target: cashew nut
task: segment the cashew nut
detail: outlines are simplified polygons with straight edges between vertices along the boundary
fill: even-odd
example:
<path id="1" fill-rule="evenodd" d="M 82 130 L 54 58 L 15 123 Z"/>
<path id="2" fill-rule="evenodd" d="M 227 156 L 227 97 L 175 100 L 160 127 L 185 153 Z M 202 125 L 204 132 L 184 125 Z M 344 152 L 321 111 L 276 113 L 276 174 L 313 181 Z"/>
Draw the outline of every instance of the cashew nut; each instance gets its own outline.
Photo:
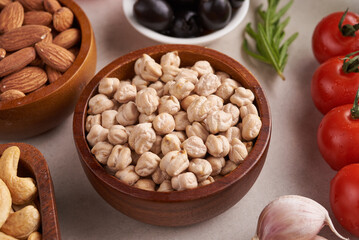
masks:
<path id="1" fill-rule="evenodd" d="M 24 178 L 17 176 L 17 172 L 18 164 L 20 156 L 20 150 L 17 146 L 13 146 L 8 148 L 4 151 L 2 156 L 0 160 L 0 177 L 5 183 L 9 189 L 12 199 L 13 203 L 17 205 L 21 205 L 30 202 L 35 196 L 37 189 L 35 185 L 35 181 L 30 177 Z"/>
<path id="2" fill-rule="evenodd" d="M 27 240 L 41 240 L 42 238 L 42 237 L 41 233 L 37 232 L 34 232 L 30 234 Z"/>
<path id="3" fill-rule="evenodd" d="M 4 224 L 10 213 L 10 211 L 13 209 L 11 208 L 12 202 L 11 195 L 9 190 L 5 183 L 0 179 L 0 229 L 3 224 Z M 1 238 L 1 234 L 0 236 L 0 240 L 4 238 Z"/>
<path id="4" fill-rule="evenodd" d="M 17 240 L 17 239 L 10 236 L 4 233 L 0 232 L 0 239 L 3 240 Z"/>

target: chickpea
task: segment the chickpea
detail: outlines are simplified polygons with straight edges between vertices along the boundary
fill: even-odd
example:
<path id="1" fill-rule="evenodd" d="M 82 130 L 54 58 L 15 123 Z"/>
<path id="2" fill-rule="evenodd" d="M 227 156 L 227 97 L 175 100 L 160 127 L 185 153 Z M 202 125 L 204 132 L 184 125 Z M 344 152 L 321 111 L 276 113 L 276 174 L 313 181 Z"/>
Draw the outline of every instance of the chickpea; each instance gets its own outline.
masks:
<path id="1" fill-rule="evenodd" d="M 229 159 L 237 165 L 243 162 L 246 157 L 247 157 L 248 153 L 246 146 L 238 139 L 236 138 L 235 137 L 232 141 L 231 145 L 232 145 L 231 149 L 229 153 Z"/>
<path id="2" fill-rule="evenodd" d="M 185 79 L 186 78 L 181 78 L 170 85 L 169 89 L 169 93 L 174 96 L 178 99 L 181 100 L 186 97 L 195 89 L 195 85 L 191 82 L 190 81 Z"/>
<path id="3" fill-rule="evenodd" d="M 228 101 L 233 94 L 236 88 L 240 87 L 240 84 L 236 81 L 232 79 L 228 78 L 227 79 L 220 81 L 222 82 L 221 86 L 217 89 L 216 94 L 217 95 L 223 99 L 223 100 Z"/>
<path id="4" fill-rule="evenodd" d="M 251 103 L 252 104 L 250 104 L 240 107 L 240 110 L 239 108 L 241 119 L 243 119 L 246 115 L 250 114 L 253 114 L 258 116 L 258 112 L 256 107 L 255 105 Z"/>
<path id="5" fill-rule="evenodd" d="M 120 80 L 117 78 L 111 78 L 107 77 L 109 78 L 104 78 L 100 80 L 98 88 L 99 93 L 102 94 L 103 94 L 109 97 L 112 97 L 115 92 L 117 91 L 118 87 L 120 84 Z"/>
<path id="6" fill-rule="evenodd" d="M 185 111 L 179 111 L 174 115 L 175 125 L 175 130 L 181 131 L 185 130 L 187 126 L 191 124 L 188 119 L 187 114 Z"/>
<path id="7" fill-rule="evenodd" d="M 207 160 L 210 164 L 212 168 L 212 171 L 210 175 L 214 177 L 215 176 L 216 176 L 220 173 L 222 169 L 225 165 L 226 162 L 224 158 L 222 157 L 208 157 Z"/>
<path id="8" fill-rule="evenodd" d="M 224 80 L 231 77 L 230 76 L 230 75 L 226 73 L 221 71 L 217 71 L 216 73 L 215 71 L 215 74 L 220 80 L 222 84 Z"/>
<path id="9" fill-rule="evenodd" d="M 163 76 L 162 74 L 161 79 L 163 82 L 167 82 L 175 80 L 175 78 L 178 74 L 180 72 L 180 68 L 176 67 L 178 66 L 168 65 L 164 65 L 163 67 L 162 65 Z"/>
<path id="10" fill-rule="evenodd" d="M 187 169 L 189 165 L 189 162 L 188 157 L 186 151 L 182 150 L 180 151 L 172 151 L 168 153 L 164 156 L 160 162 L 160 167 L 162 171 L 166 171 L 167 174 L 172 177 L 178 175 Z"/>
<path id="11" fill-rule="evenodd" d="M 226 104 L 223 108 L 223 111 L 227 113 L 230 113 L 232 116 L 232 121 L 231 125 L 233 126 L 237 124 L 239 120 L 240 110 L 239 111 L 238 107 L 231 103 Z"/>
<path id="12" fill-rule="evenodd" d="M 210 134 L 207 139 L 205 144 L 207 147 L 208 151 L 212 156 L 217 157 L 224 157 L 228 154 L 230 149 L 230 145 L 228 139 L 225 137 L 221 135 L 216 135 Z"/>
<path id="13" fill-rule="evenodd" d="M 195 86 L 195 91 L 198 95 L 203 96 L 208 96 L 211 94 L 216 92 L 221 83 L 218 77 L 212 73 L 208 73 L 208 74 L 203 75 Z"/>
<path id="14" fill-rule="evenodd" d="M 165 180 L 169 180 L 170 178 L 170 177 L 166 172 L 161 170 L 159 166 L 153 173 L 152 175 L 152 179 L 156 184 L 160 184 L 164 182 Z"/>
<path id="15" fill-rule="evenodd" d="M 155 132 L 152 128 L 150 123 L 143 123 L 135 126 L 131 132 L 129 136 L 129 137 L 128 141 L 131 148 L 137 152 L 135 153 L 142 154 L 150 150 L 156 140 L 156 136 Z"/>
<path id="16" fill-rule="evenodd" d="M 137 91 L 139 91 L 145 88 L 147 88 L 147 87 L 149 83 L 149 82 L 141 78 L 141 76 L 137 75 L 132 79 L 132 84 L 136 86 Z"/>
<path id="17" fill-rule="evenodd" d="M 198 182 L 201 182 L 205 180 L 209 177 L 212 172 L 212 167 L 210 163 L 207 160 L 199 158 L 194 158 L 196 159 L 191 160 L 189 164 L 188 170 L 196 175 Z"/>
<path id="18" fill-rule="evenodd" d="M 155 191 L 155 183 L 150 179 L 139 179 L 134 185 L 134 187 L 136 187 L 143 190 L 151 191 Z"/>
<path id="19" fill-rule="evenodd" d="M 165 54 L 161 57 L 160 63 L 162 67 L 165 66 L 172 66 L 179 67 L 180 65 L 180 58 L 177 51 L 173 51 Z"/>
<path id="20" fill-rule="evenodd" d="M 159 135 L 163 135 L 169 133 L 173 131 L 175 127 L 175 122 L 173 116 L 165 112 L 157 115 L 153 121 L 153 127 Z"/>
<path id="21" fill-rule="evenodd" d="M 100 163 L 105 164 L 106 164 L 109 156 L 112 150 L 113 146 L 113 145 L 107 142 L 97 142 L 94 147 L 91 149 L 91 153 L 95 155 L 95 157 Z"/>
<path id="22" fill-rule="evenodd" d="M 114 146 L 108 158 L 107 165 L 112 171 L 116 171 L 125 169 L 127 167 L 131 164 L 132 160 L 131 156 L 131 152 L 130 148 L 121 145 L 118 145 Z"/>
<path id="23" fill-rule="evenodd" d="M 158 111 L 160 113 L 166 112 L 172 115 L 176 114 L 180 109 L 180 104 L 178 100 L 175 96 L 165 96 L 161 97 L 159 102 Z"/>
<path id="24" fill-rule="evenodd" d="M 159 98 L 155 89 L 151 88 L 146 88 L 137 92 L 136 100 L 135 101 L 139 112 L 149 115 L 150 115 L 156 111 L 159 104 Z"/>
<path id="25" fill-rule="evenodd" d="M 198 185 L 198 183 L 195 175 L 191 172 L 187 172 L 185 173 L 179 174 L 178 176 L 174 176 L 171 180 L 171 182 L 172 188 L 178 191 L 182 191 L 183 190 L 196 188 Z"/>
<path id="26" fill-rule="evenodd" d="M 89 132 L 91 130 L 92 126 L 96 125 L 94 124 L 101 125 L 101 114 L 97 114 L 95 115 L 88 115 L 86 119 L 86 125 L 85 123 L 86 129 L 86 131 Z"/>
<path id="27" fill-rule="evenodd" d="M 89 106 L 88 113 L 91 114 L 99 114 L 106 110 L 107 110 L 111 109 L 114 105 L 114 104 L 106 95 L 102 94 L 97 94 L 89 100 Z"/>
<path id="28" fill-rule="evenodd" d="M 205 127 L 198 122 L 193 122 L 192 125 L 188 125 L 186 128 L 186 133 L 188 137 L 194 136 L 198 136 L 199 137 L 205 142 L 209 134 Z"/>
<path id="29" fill-rule="evenodd" d="M 160 185 L 158 189 L 156 190 L 159 192 L 172 192 L 173 190 L 171 183 L 171 181 L 169 180 L 164 180 Z"/>
<path id="30" fill-rule="evenodd" d="M 209 109 L 210 109 L 209 113 L 220 110 L 224 109 L 223 108 L 223 99 L 215 95 L 210 95 L 207 97 L 207 101 L 204 103 L 207 104 Z"/>
<path id="31" fill-rule="evenodd" d="M 140 177 L 135 171 L 135 166 L 131 165 L 129 165 L 129 166 L 122 170 L 117 171 L 115 175 L 118 179 L 126 184 L 131 186 L 135 184 L 140 178 Z"/>
<path id="32" fill-rule="evenodd" d="M 147 81 L 153 82 L 157 81 L 162 74 L 162 66 L 155 62 L 155 60 L 148 55 L 147 54 L 143 54 L 143 56 L 136 61 L 135 66 L 135 70 L 136 74 L 141 76 L 141 78 Z"/>
<path id="33" fill-rule="evenodd" d="M 216 111 L 209 114 L 205 120 L 206 127 L 209 131 L 211 133 L 215 134 L 219 132 L 223 132 L 228 130 L 232 125 L 232 115 L 221 110 L 222 111 Z"/>
<path id="34" fill-rule="evenodd" d="M 129 126 L 125 126 L 125 129 L 128 136 L 130 135 L 135 126 L 136 125 L 131 125 Z"/>
<path id="35" fill-rule="evenodd" d="M 171 134 L 176 135 L 179 139 L 182 143 L 185 139 L 187 139 L 186 133 L 183 131 L 174 131 L 172 132 L 171 133 Z"/>
<path id="36" fill-rule="evenodd" d="M 131 84 L 127 82 L 121 82 L 115 94 L 114 95 L 114 99 L 120 103 L 127 103 L 130 101 L 134 101 L 136 97 L 137 91 L 136 86 Z"/>
<path id="37" fill-rule="evenodd" d="M 118 110 L 118 112 L 116 116 L 116 119 L 119 124 L 125 126 L 132 125 L 136 123 L 139 115 L 136 105 L 134 102 L 130 101 L 130 102 L 123 104 L 121 106 Z"/>
<path id="38" fill-rule="evenodd" d="M 207 116 L 208 112 L 211 110 L 208 105 L 209 104 L 205 104 L 207 100 L 208 99 L 204 96 L 199 96 L 201 97 L 196 98 L 189 106 L 187 110 L 187 115 L 190 122 L 194 122 L 195 121 L 199 122 L 204 120 Z"/>
<path id="39" fill-rule="evenodd" d="M 226 132 L 222 133 L 219 133 L 224 136 L 228 139 L 229 143 L 231 143 L 234 138 L 236 138 L 240 140 L 242 140 L 241 134 L 241 130 L 237 127 L 230 127 Z"/>
<path id="40" fill-rule="evenodd" d="M 164 89 L 163 91 L 164 86 L 163 82 L 159 81 L 157 81 L 153 83 L 148 86 L 150 88 L 152 88 L 156 90 L 158 96 L 161 97 L 163 96 Z"/>
<path id="41" fill-rule="evenodd" d="M 165 155 L 169 152 L 177 150 L 181 150 L 181 142 L 179 138 L 176 135 L 172 134 L 168 134 L 164 137 L 163 138 L 161 144 L 161 150 L 164 155 Z"/>
<path id="42" fill-rule="evenodd" d="M 156 116 L 155 114 L 147 115 L 143 113 L 142 112 L 139 116 L 139 123 L 152 123 L 154 119 Z"/>
<path id="43" fill-rule="evenodd" d="M 162 137 L 158 135 L 156 135 L 156 139 L 154 143 L 153 144 L 152 149 L 151 147 L 150 151 L 158 155 L 161 153 L 161 147 Z"/>
<path id="44" fill-rule="evenodd" d="M 258 115 L 253 114 L 249 114 L 245 116 L 242 121 L 242 135 L 243 139 L 248 141 L 251 140 L 252 140 L 258 136 L 261 128 L 262 127 L 262 123 Z"/>
<path id="45" fill-rule="evenodd" d="M 200 137 L 195 136 L 191 136 L 182 143 L 181 146 L 187 152 L 188 156 L 192 157 L 193 158 L 200 158 L 205 156 L 207 152 L 207 148 L 203 141 Z"/>
<path id="46" fill-rule="evenodd" d="M 253 146 L 253 142 L 251 141 L 247 142 L 243 142 L 243 143 L 246 147 L 248 153 L 252 150 Z"/>
<path id="47" fill-rule="evenodd" d="M 182 68 L 174 80 L 177 81 L 181 79 L 184 79 L 190 82 L 195 85 L 198 81 L 198 72 L 195 71 L 190 69 Z"/>
<path id="48" fill-rule="evenodd" d="M 126 143 L 128 139 L 128 135 L 124 126 L 120 125 L 114 125 L 112 126 L 111 126 L 108 133 L 108 137 L 107 137 L 110 143 L 114 145 L 117 145 Z"/>
<path id="49" fill-rule="evenodd" d="M 199 182 L 198 186 L 204 186 L 214 182 L 215 181 L 213 177 L 211 176 L 208 177 L 208 178 L 201 182 Z"/>
<path id="50" fill-rule="evenodd" d="M 161 159 L 155 154 L 151 152 L 144 152 L 140 157 L 137 162 L 137 164 L 135 168 L 135 172 L 140 176 L 145 177 L 151 175 L 157 168 Z"/>
<path id="51" fill-rule="evenodd" d="M 90 130 L 86 138 L 90 146 L 94 146 L 96 143 L 106 141 L 109 131 L 108 129 L 102 127 L 101 125 L 95 124 Z"/>
<path id="52" fill-rule="evenodd" d="M 182 105 L 180 106 L 184 109 L 183 110 L 187 111 L 187 110 L 189 106 L 195 99 L 199 97 L 198 95 L 194 94 L 192 95 L 190 95 L 186 97 L 182 100 L 180 104 Z"/>
<path id="53" fill-rule="evenodd" d="M 214 73 L 213 69 L 208 61 L 202 60 L 203 61 L 198 61 L 193 65 L 191 69 L 197 72 L 198 72 L 199 77 L 200 77 L 206 74 L 211 73 L 213 74 Z"/>
<path id="54" fill-rule="evenodd" d="M 117 111 L 115 110 L 105 110 L 101 115 L 102 122 L 102 126 L 105 128 L 109 129 L 111 126 L 115 125 L 117 121 L 116 120 Z"/>
<path id="55" fill-rule="evenodd" d="M 239 107 L 250 104 L 254 101 L 254 95 L 252 91 L 248 89 L 246 89 L 242 87 L 238 87 L 235 91 L 235 93 L 230 97 L 230 101 L 234 104 L 235 104 Z"/>
<path id="56" fill-rule="evenodd" d="M 233 162 L 229 160 L 227 161 L 226 161 L 225 165 L 222 169 L 220 174 L 224 176 L 225 175 L 226 175 L 231 172 L 237 168 L 237 164 L 236 164 Z"/>
<path id="57" fill-rule="evenodd" d="M 172 86 L 173 85 L 177 82 L 173 81 L 169 81 L 164 85 L 163 90 L 163 95 L 170 95 L 169 91 Z"/>

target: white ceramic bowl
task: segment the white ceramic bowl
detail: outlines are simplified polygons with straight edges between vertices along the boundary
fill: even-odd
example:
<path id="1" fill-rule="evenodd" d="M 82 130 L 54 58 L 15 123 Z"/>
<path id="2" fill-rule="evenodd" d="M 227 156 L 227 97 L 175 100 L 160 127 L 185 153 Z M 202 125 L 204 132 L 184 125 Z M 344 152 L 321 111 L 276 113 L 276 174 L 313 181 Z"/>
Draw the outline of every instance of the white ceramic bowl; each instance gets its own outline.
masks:
<path id="1" fill-rule="evenodd" d="M 143 26 L 139 23 L 137 21 L 134 15 L 133 6 L 137 0 L 123 0 L 123 10 L 126 17 L 129 23 L 139 32 L 145 36 L 151 39 L 161 43 L 174 44 L 182 44 L 203 45 L 207 44 L 222 37 L 237 27 L 242 21 L 247 13 L 249 8 L 249 4 L 250 0 L 245 0 L 242 5 L 240 9 L 234 9 L 231 20 L 225 27 L 221 29 L 205 35 L 199 37 L 189 38 L 180 38 L 163 35 Z"/>

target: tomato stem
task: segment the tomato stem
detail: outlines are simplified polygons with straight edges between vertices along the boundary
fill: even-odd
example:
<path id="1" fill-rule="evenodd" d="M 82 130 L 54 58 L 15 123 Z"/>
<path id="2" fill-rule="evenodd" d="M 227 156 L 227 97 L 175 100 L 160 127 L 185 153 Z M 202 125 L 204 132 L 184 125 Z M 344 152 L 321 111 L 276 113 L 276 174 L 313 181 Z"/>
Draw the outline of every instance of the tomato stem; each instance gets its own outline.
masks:
<path id="1" fill-rule="evenodd" d="M 348 73 L 359 72 L 359 55 L 355 56 L 356 57 L 350 58 L 350 57 L 358 53 L 359 53 L 359 51 L 355 51 L 357 52 L 353 52 L 347 55 L 342 59 L 340 60 L 343 60 L 342 70 L 344 73 Z"/>
<path id="2" fill-rule="evenodd" d="M 357 35 L 355 33 L 358 29 L 359 31 L 359 23 L 354 25 L 347 24 L 343 26 L 342 25 L 346 15 L 349 9 L 347 8 L 345 12 L 343 14 L 340 21 L 338 26 L 340 31 L 341 32 L 343 36 L 347 36 L 354 37 Z"/>
<path id="3" fill-rule="evenodd" d="M 359 117 L 359 107 L 358 103 L 359 97 L 359 87 L 358 90 L 356 94 L 353 106 L 351 109 L 351 117 L 354 119 L 358 119 Z"/>

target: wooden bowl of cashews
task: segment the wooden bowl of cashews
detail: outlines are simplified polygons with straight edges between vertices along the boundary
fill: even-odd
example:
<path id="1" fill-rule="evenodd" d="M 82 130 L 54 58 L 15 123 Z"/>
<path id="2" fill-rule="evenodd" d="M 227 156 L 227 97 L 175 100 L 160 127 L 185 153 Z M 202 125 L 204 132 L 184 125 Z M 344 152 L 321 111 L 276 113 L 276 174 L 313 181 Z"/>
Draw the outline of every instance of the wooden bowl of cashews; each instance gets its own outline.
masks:
<path id="1" fill-rule="evenodd" d="M 0 12 L 14 11 L 14 16 L 22 20 L 17 28 L 9 30 L 4 33 L 4 17 L 11 14 L 2 14 L 0 30 L 0 50 L 5 51 L 7 55 L 0 57 L 0 125 L 1 139 L 10 140 L 18 140 L 37 135 L 55 127 L 60 124 L 71 114 L 82 90 L 90 79 L 94 76 L 96 68 L 96 46 L 92 27 L 84 11 L 72 0 L 52 0 L 36 1 L 22 0 L 20 1 L 2 1 L 9 4 L 0 8 Z M 44 23 L 39 20 L 49 17 L 49 21 Z"/>
<path id="2" fill-rule="evenodd" d="M 73 124 L 73 133 L 76 146 L 83 169 L 94 188 L 109 204 L 126 215 L 140 221 L 150 224 L 164 226 L 183 226 L 198 223 L 219 215 L 237 203 L 251 188 L 261 171 L 268 151 L 271 133 L 271 119 L 269 107 L 263 90 L 253 75 L 237 61 L 215 50 L 193 45 L 157 45 L 132 52 L 121 57 L 106 66 L 91 80 L 82 93 L 75 109 Z"/>
<path id="3" fill-rule="evenodd" d="M 0 239 L 9 240 L 22 239 L 35 240 L 48 239 L 59 240 L 61 239 L 53 186 L 51 176 L 46 161 L 40 151 L 28 144 L 22 143 L 9 143 L 5 144 L 0 144 L 0 209 Z"/>

